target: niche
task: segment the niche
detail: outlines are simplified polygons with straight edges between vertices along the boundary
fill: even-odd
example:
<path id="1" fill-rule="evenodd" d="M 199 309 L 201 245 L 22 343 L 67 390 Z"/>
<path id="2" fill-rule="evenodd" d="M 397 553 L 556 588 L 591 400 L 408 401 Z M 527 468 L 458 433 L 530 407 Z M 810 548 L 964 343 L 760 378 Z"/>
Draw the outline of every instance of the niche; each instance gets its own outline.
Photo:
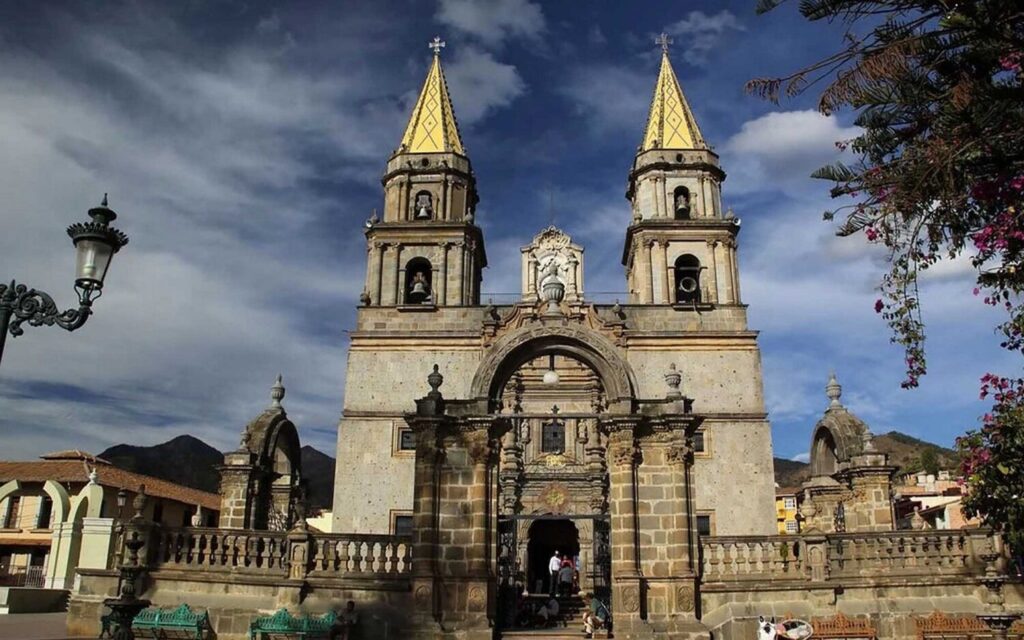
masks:
<path id="1" fill-rule="evenodd" d="M 691 219 L 691 195 L 689 189 L 681 185 L 674 190 L 673 204 L 674 218 L 678 220 L 686 220 Z"/>
<path id="2" fill-rule="evenodd" d="M 410 304 L 433 304 L 432 285 L 432 264 L 424 258 L 414 258 L 407 263 L 405 270 L 405 303 Z"/>
<path id="3" fill-rule="evenodd" d="M 693 255 L 686 254 L 679 257 L 674 263 L 676 298 L 677 303 L 699 303 L 701 298 L 700 291 L 700 274 L 701 268 L 699 260 Z"/>
<path id="4" fill-rule="evenodd" d="M 434 216 L 434 212 L 432 194 L 428 191 L 423 191 L 417 192 L 414 202 L 414 220 L 431 220 Z"/>

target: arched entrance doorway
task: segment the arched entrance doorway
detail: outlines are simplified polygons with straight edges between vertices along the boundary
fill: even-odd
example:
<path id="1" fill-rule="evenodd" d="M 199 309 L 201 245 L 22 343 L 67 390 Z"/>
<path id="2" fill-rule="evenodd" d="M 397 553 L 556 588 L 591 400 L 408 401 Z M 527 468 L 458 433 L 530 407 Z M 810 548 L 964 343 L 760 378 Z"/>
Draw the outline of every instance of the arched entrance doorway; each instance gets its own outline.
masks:
<path id="1" fill-rule="evenodd" d="M 610 526 L 608 514 L 608 463 L 606 453 L 609 435 L 602 425 L 602 417 L 610 415 L 610 405 L 620 410 L 632 401 L 632 379 L 628 369 L 614 365 L 588 348 L 579 331 L 570 336 L 542 336 L 506 352 L 506 359 L 494 362 L 494 377 L 489 380 L 478 377 L 479 389 L 484 389 L 502 416 L 501 446 L 497 471 L 499 609 L 497 618 L 504 629 L 515 628 L 518 608 L 524 604 L 523 593 L 544 597 L 552 590 L 548 564 L 556 551 L 571 558 L 577 577 L 573 597 L 581 590 L 593 592 L 610 604 Z"/>
<path id="2" fill-rule="evenodd" d="M 579 566 L 580 556 L 579 530 L 571 519 L 550 517 L 534 520 L 528 530 L 527 557 L 527 586 L 531 592 L 540 593 L 553 591 L 550 581 L 549 566 L 550 560 L 556 553 L 563 560 L 567 559 L 571 561 L 574 569 Z"/>

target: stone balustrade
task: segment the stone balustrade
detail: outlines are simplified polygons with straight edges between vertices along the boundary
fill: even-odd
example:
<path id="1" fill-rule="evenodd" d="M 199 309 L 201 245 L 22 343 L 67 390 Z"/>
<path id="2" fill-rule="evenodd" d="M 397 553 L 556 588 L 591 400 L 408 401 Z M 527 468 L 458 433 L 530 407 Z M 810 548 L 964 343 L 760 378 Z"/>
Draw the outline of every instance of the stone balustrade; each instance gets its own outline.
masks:
<path id="1" fill-rule="evenodd" d="M 736 582 L 766 580 L 800 580 L 805 578 L 799 550 L 799 537 L 790 535 L 773 536 L 744 536 L 703 538 L 701 561 L 703 580 L 709 582 Z"/>
<path id="2" fill-rule="evenodd" d="M 411 540 L 389 535 L 331 534 L 315 532 L 281 532 L 204 528 L 174 528 L 158 527 L 153 529 L 150 550 L 150 569 L 155 570 L 254 573 L 266 575 L 303 575 L 311 578 L 360 577 L 375 579 L 404 578 L 411 573 Z M 292 567 L 296 557 L 305 559 L 305 568 Z M 306 546 L 303 554 L 294 553 L 297 546 Z"/>
<path id="3" fill-rule="evenodd" d="M 905 577 L 982 576 L 987 566 L 980 556 L 992 549 L 991 532 L 980 529 L 961 530 L 897 531 L 844 534 L 815 534 L 763 536 L 707 537 L 701 540 L 701 580 L 704 585 L 768 582 L 774 583 L 865 580 Z"/>
<path id="4" fill-rule="evenodd" d="M 343 575 L 352 576 L 366 575 L 375 577 L 383 575 L 387 576 L 408 575 L 411 571 L 411 540 L 388 535 L 321 534 L 315 534 L 313 541 L 313 554 L 310 572 L 311 576 L 323 577 Z"/>

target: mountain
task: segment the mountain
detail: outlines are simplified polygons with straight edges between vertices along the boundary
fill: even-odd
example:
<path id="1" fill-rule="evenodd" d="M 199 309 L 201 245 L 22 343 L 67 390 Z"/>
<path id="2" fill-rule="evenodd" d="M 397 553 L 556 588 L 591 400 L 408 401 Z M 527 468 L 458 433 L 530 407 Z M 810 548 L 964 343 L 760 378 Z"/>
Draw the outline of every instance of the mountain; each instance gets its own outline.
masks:
<path id="1" fill-rule="evenodd" d="M 223 463 L 223 454 L 199 439 L 188 435 L 181 435 L 164 443 L 148 447 L 123 444 L 116 445 L 100 453 L 98 457 L 105 459 L 120 468 L 152 476 L 186 486 L 214 493 L 219 490 L 219 473 L 215 467 Z"/>
<path id="2" fill-rule="evenodd" d="M 301 448 L 301 460 L 303 477 L 308 481 L 308 489 L 309 505 L 314 508 L 331 509 L 333 502 L 334 477 L 336 460 L 331 457 L 307 445 Z"/>
<path id="3" fill-rule="evenodd" d="M 937 469 L 955 470 L 958 465 L 958 455 L 954 450 L 921 440 L 896 431 L 874 436 L 873 442 L 877 451 L 889 454 L 890 464 L 899 467 L 899 473 L 904 474 L 915 473 L 922 470 L 933 471 Z M 809 464 L 775 457 L 774 461 L 775 481 L 781 487 L 789 488 L 798 486 L 809 477 Z"/>
<path id="4" fill-rule="evenodd" d="M 929 457 L 934 457 L 936 469 L 954 470 L 958 467 L 959 458 L 957 452 L 951 449 L 918 439 L 896 431 L 891 432 L 874 437 L 875 448 L 879 451 L 888 453 L 890 457 L 890 464 L 900 467 L 900 473 L 915 473 L 930 465 L 927 461 Z M 935 469 L 923 469 L 931 472 Z"/>
<path id="5" fill-rule="evenodd" d="M 98 455 L 118 467 L 213 493 L 218 493 L 220 477 L 217 467 L 223 463 L 223 453 L 193 436 L 183 435 L 164 443 L 148 447 L 120 444 L 109 448 Z M 309 482 L 310 507 L 330 509 L 332 504 L 335 462 L 333 458 L 307 445 L 301 448 L 301 460 L 303 475 Z"/>
<path id="6" fill-rule="evenodd" d="M 773 460 L 774 464 L 775 480 L 780 488 L 792 488 L 799 487 L 803 482 L 809 478 L 809 464 L 803 462 L 775 457 Z"/>

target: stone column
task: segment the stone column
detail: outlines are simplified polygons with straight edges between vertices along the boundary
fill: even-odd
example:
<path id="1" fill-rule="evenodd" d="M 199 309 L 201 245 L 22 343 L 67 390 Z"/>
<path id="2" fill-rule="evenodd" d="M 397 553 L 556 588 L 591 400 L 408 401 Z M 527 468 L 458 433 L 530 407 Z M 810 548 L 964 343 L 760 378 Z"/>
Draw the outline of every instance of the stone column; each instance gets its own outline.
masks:
<path id="1" fill-rule="evenodd" d="M 407 220 L 409 209 L 409 194 L 410 182 L 407 178 L 399 181 L 399 187 L 398 210 L 395 217 L 396 220 Z"/>
<path id="2" fill-rule="evenodd" d="M 635 469 L 639 454 L 634 435 L 635 420 L 615 420 L 608 425 L 609 435 L 608 456 L 610 460 L 609 471 L 609 511 L 611 523 L 611 568 L 613 588 L 612 601 L 613 617 L 617 633 L 624 632 L 641 625 L 642 587 L 638 561 L 638 550 L 636 545 L 637 527 Z"/>
<path id="3" fill-rule="evenodd" d="M 731 267 L 728 258 L 728 250 L 724 241 L 718 243 L 715 248 L 718 258 L 716 262 L 722 277 L 722 302 L 726 304 L 735 304 L 734 290 L 732 286 L 732 282 Z"/>
<path id="4" fill-rule="evenodd" d="M 439 446 L 438 431 L 443 419 L 438 417 L 415 417 L 406 419 L 415 434 L 416 444 L 414 480 L 412 557 L 415 558 L 412 569 L 413 617 L 421 627 L 431 626 L 436 628 L 438 601 L 436 573 L 437 547 L 439 465 L 444 456 L 444 451 Z"/>
<path id="5" fill-rule="evenodd" d="M 718 284 L 718 269 L 716 255 L 717 245 L 719 244 L 717 240 L 709 239 L 706 243 L 711 261 L 710 266 L 707 271 L 709 298 L 708 303 L 715 304 L 719 301 Z"/>
<path id="6" fill-rule="evenodd" d="M 725 239 L 722 243 L 725 256 L 725 262 L 728 275 L 729 288 L 731 293 L 729 302 L 733 304 L 740 304 L 740 299 L 738 283 L 738 277 L 736 261 L 736 248 L 737 244 L 734 238 L 730 237 Z"/>
<path id="7" fill-rule="evenodd" d="M 465 304 L 465 297 L 464 290 L 465 284 L 464 280 L 465 272 L 465 242 L 460 240 L 454 243 L 456 260 L 454 271 L 456 275 L 456 279 L 454 283 L 452 294 L 455 304 L 461 306 Z"/>
<path id="8" fill-rule="evenodd" d="M 529 253 L 527 262 L 526 285 L 527 301 L 535 301 L 538 299 L 537 290 L 537 284 L 536 280 L 538 260 L 532 253 Z"/>
<path id="9" fill-rule="evenodd" d="M 403 246 L 400 242 L 393 245 L 394 254 L 393 271 L 395 279 L 393 291 L 394 295 L 392 304 L 399 305 L 403 303 L 403 295 L 402 288 L 404 285 L 404 276 L 405 270 L 401 265 L 401 255 Z"/>
<path id="10" fill-rule="evenodd" d="M 438 245 L 440 253 L 440 260 L 439 277 L 435 279 L 434 284 L 435 294 L 438 305 L 444 305 L 448 304 L 447 294 L 448 272 L 448 248 L 450 243 L 446 241 L 440 241 Z"/>
<path id="11" fill-rule="evenodd" d="M 447 221 L 452 219 L 451 210 L 451 194 L 453 177 L 445 175 L 442 187 L 442 212 L 441 219 Z"/>
<path id="12" fill-rule="evenodd" d="M 251 484 L 254 470 L 254 455 L 247 450 L 242 449 L 225 454 L 224 464 L 218 468 L 221 475 L 219 492 L 221 501 L 220 506 L 219 527 L 227 529 L 243 529 L 251 526 L 252 514 Z"/>
<path id="13" fill-rule="evenodd" d="M 643 302 L 649 304 L 654 302 L 654 285 L 653 278 L 654 274 L 652 248 L 655 241 L 652 239 L 645 239 L 643 243 L 644 248 L 643 257 L 643 267 L 646 281 L 645 284 L 644 294 L 645 298 Z"/>
<path id="14" fill-rule="evenodd" d="M 655 271 L 660 274 L 660 283 L 659 298 L 655 301 L 660 304 L 670 304 L 669 291 L 669 281 L 668 274 L 667 253 L 668 241 L 663 239 L 655 242 L 658 248 L 656 252 Z"/>
<path id="15" fill-rule="evenodd" d="M 655 176 L 653 179 L 655 190 L 655 197 L 657 217 L 662 218 L 667 218 L 666 189 L 665 176 Z"/>
<path id="16" fill-rule="evenodd" d="M 366 289 L 367 294 L 371 297 L 371 305 L 375 304 L 379 306 L 381 303 L 380 281 L 383 262 L 383 258 L 384 244 L 379 241 L 374 241 L 371 246 L 370 259 L 370 265 L 368 269 L 368 273 Z"/>

